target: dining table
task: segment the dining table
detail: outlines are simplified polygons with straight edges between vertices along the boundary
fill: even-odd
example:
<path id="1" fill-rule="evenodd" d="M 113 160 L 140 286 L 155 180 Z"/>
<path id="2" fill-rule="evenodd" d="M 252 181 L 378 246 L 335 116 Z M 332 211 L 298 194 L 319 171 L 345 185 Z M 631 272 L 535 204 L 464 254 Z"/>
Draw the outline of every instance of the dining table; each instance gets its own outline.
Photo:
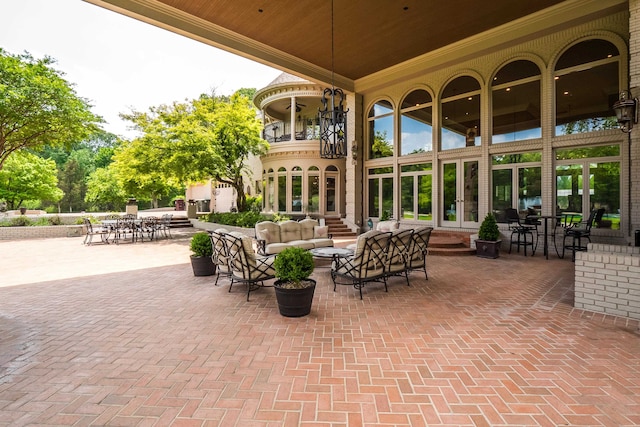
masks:
<path id="1" fill-rule="evenodd" d="M 549 228 L 548 224 L 549 220 L 553 220 L 555 226 L 558 220 L 562 219 L 564 217 L 561 215 L 528 215 L 526 220 L 543 220 L 544 224 L 543 235 L 544 240 L 543 245 L 543 253 L 546 259 L 548 259 L 548 232 Z"/>

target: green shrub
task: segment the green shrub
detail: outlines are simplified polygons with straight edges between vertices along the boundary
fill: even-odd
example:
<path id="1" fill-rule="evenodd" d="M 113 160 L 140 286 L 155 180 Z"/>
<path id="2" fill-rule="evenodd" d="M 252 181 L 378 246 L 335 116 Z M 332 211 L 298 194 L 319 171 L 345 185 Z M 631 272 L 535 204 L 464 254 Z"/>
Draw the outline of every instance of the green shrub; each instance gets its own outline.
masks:
<path id="1" fill-rule="evenodd" d="M 234 212 L 212 213 L 204 215 L 200 218 L 206 221 L 219 224 L 248 228 L 253 228 L 257 222 L 268 220 L 268 217 L 254 211 L 247 211 L 245 212 Z"/>
<path id="2" fill-rule="evenodd" d="M 313 273 L 314 267 L 313 256 L 309 251 L 296 247 L 290 247 L 277 254 L 273 264 L 275 272 L 275 276 L 283 282 L 289 282 L 293 285 L 290 287 L 305 287 L 300 283 L 307 279 Z"/>
<path id="3" fill-rule="evenodd" d="M 29 218 L 25 216 L 21 215 L 13 218 L 9 221 L 9 226 L 29 226 L 33 225 L 33 221 Z"/>
<path id="4" fill-rule="evenodd" d="M 478 237 L 480 240 L 495 241 L 499 240 L 500 236 L 500 231 L 494 215 L 492 213 L 488 213 L 485 217 L 479 229 L 478 233 Z"/>
<path id="5" fill-rule="evenodd" d="M 212 256 L 213 252 L 211 240 L 207 232 L 198 232 L 192 236 L 190 243 L 190 249 L 195 257 L 199 257 Z"/>

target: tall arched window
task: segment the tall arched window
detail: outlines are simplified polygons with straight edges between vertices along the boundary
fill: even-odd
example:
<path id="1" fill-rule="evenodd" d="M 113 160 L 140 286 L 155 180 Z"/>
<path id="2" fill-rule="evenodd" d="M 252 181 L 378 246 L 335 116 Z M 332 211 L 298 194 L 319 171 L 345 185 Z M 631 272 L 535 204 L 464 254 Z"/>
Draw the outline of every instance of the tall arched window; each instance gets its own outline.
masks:
<path id="1" fill-rule="evenodd" d="M 618 99 L 620 58 L 618 49 L 610 42 L 598 39 L 594 39 L 578 43 L 566 50 L 557 61 L 555 68 L 556 122 L 556 135 L 562 135 L 614 128 L 618 126 L 611 106 Z"/>
<path id="2" fill-rule="evenodd" d="M 287 198 L 287 173 L 285 167 L 279 167 L 277 177 L 278 186 L 277 190 L 278 196 L 277 194 L 278 202 L 278 212 L 286 212 L 287 204 L 286 202 Z"/>
<path id="3" fill-rule="evenodd" d="M 406 155 L 425 152 L 432 151 L 432 119 L 433 107 L 431 95 L 425 90 L 414 90 L 405 97 L 401 105 L 401 118 L 400 129 L 401 133 L 400 137 L 401 155 Z"/>
<path id="4" fill-rule="evenodd" d="M 307 206 L 308 212 L 319 212 L 320 192 L 320 183 L 319 168 L 315 166 L 311 166 L 308 170 Z"/>
<path id="5" fill-rule="evenodd" d="M 394 127 L 393 108 L 390 102 L 386 100 L 379 100 L 370 110 L 368 116 L 369 132 L 368 136 L 369 140 L 369 159 L 373 159 L 385 157 L 390 157 L 394 155 Z"/>
<path id="6" fill-rule="evenodd" d="M 467 147 L 480 145 L 481 140 L 480 117 L 480 85 L 477 80 L 469 76 L 461 76 L 450 82 L 444 89 L 442 95 L 442 116 L 441 149 L 445 150 L 450 149 Z"/>
<path id="7" fill-rule="evenodd" d="M 492 143 L 497 143 L 541 138 L 541 101 L 540 90 L 541 74 L 537 65 L 530 61 L 524 60 L 517 60 L 506 65 L 497 72 L 493 79 L 492 86 L 492 116 L 493 120 Z"/>
<path id="8" fill-rule="evenodd" d="M 274 198 L 275 194 L 274 179 L 274 170 L 270 167 L 267 173 L 267 194 L 265 208 L 268 211 L 273 211 L 275 202 Z"/>
<path id="9" fill-rule="evenodd" d="M 292 199 L 291 212 L 300 212 L 303 210 L 302 201 L 302 193 L 303 185 L 302 168 L 298 166 L 292 167 L 291 182 L 291 191 Z"/>

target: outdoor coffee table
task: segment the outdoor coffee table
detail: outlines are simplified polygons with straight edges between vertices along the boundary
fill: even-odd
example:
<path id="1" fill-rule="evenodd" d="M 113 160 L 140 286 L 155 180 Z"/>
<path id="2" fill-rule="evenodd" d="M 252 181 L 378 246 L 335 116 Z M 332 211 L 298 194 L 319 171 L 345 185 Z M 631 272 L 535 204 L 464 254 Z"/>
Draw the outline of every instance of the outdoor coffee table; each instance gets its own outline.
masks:
<path id="1" fill-rule="evenodd" d="M 344 248 L 326 247 L 322 248 L 316 248 L 309 250 L 315 259 L 320 260 L 331 260 L 334 256 L 341 257 L 347 257 L 353 255 L 353 250 Z M 322 267 L 330 267 L 330 262 L 329 265 Z"/>

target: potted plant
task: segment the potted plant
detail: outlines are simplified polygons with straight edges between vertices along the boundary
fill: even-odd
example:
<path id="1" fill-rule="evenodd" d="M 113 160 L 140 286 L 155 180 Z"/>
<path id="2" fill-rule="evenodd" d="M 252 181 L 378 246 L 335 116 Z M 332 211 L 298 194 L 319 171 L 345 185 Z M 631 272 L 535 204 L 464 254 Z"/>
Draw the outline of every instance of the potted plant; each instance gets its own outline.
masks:
<path id="1" fill-rule="evenodd" d="M 214 275 L 216 271 L 216 267 L 212 260 L 213 250 L 212 243 L 209 234 L 206 232 L 198 232 L 193 235 L 190 242 L 190 249 L 192 253 L 191 258 L 192 269 L 195 276 L 207 276 Z"/>
<path id="2" fill-rule="evenodd" d="M 274 286 L 280 314 L 286 317 L 299 317 L 307 315 L 310 313 L 312 302 L 316 284 L 315 280 L 309 278 L 314 269 L 313 255 L 309 251 L 296 247 L 290 247 L 277 254 L 273 264 L 275 272 L 276 279 Z"/>
<path id="3" fill-rule="evenodd" d="M 483 258 L 498 258 L 501 244 L 500 235 L 500 231 L 495 217 L 492 213 L 488 213 L 481 224 L 478 233 L 478 238 L 476 241 L 476 255 Z"/>

